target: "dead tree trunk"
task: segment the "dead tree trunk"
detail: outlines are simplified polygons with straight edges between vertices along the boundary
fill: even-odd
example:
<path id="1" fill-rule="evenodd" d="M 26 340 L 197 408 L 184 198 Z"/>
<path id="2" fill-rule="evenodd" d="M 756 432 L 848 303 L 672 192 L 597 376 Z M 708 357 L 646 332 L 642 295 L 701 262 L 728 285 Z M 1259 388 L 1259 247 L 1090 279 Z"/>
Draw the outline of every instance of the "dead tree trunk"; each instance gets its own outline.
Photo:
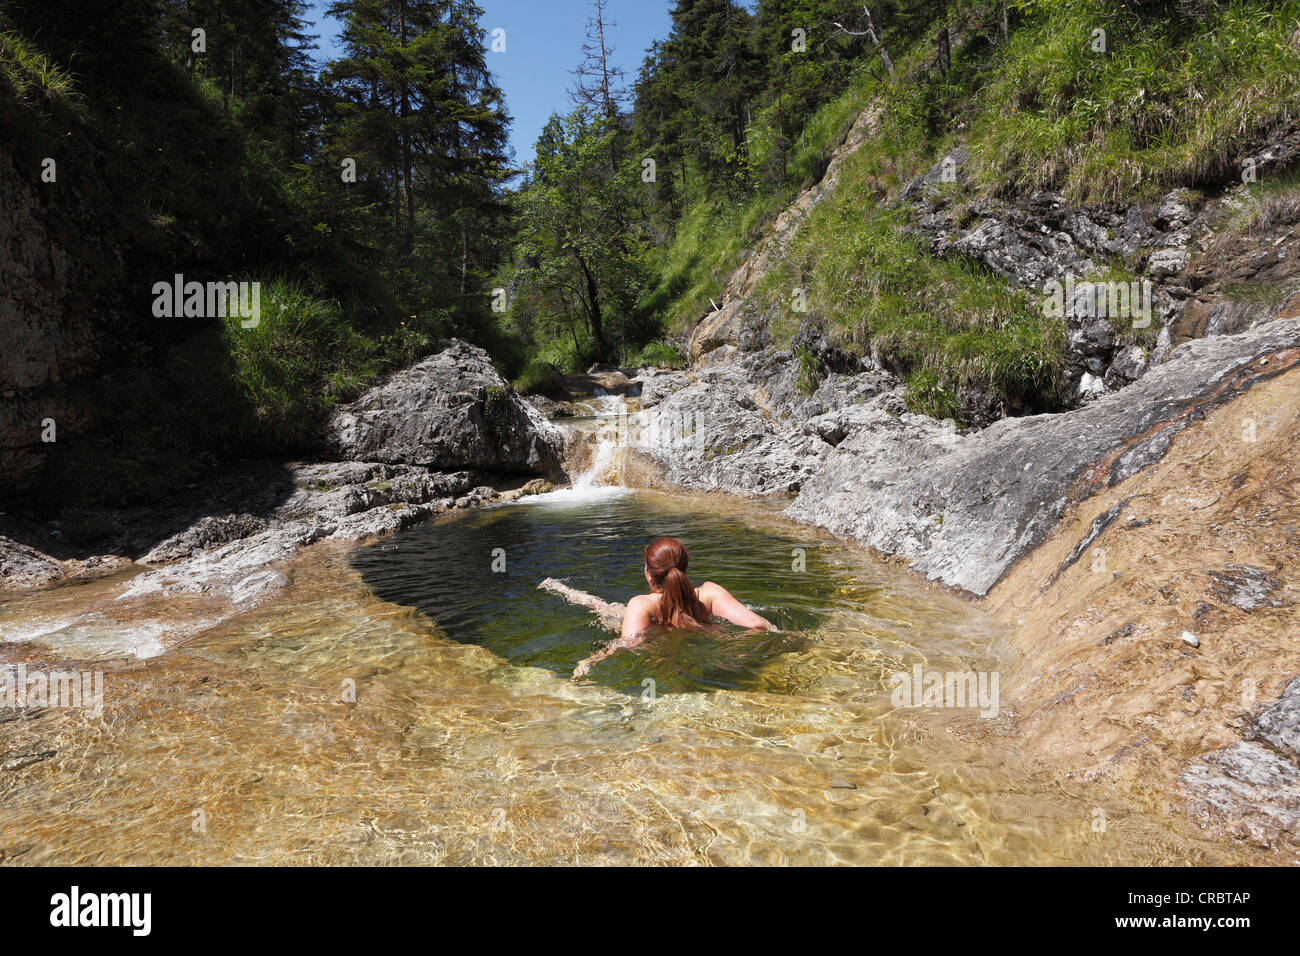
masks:
<path id="1" fill-rule="evenodd" d="M 865 30 L 858 31 L 850 30 L 838 22 L 831 21 L 842 33 L 850 36 L 861 37 L 865 36 L 879 56 L 887 72 L 891 77 L 894 73 L 894 65 L 882 42 L 881 38 L 868 5 L 864 3 L 863 8 Z"/>

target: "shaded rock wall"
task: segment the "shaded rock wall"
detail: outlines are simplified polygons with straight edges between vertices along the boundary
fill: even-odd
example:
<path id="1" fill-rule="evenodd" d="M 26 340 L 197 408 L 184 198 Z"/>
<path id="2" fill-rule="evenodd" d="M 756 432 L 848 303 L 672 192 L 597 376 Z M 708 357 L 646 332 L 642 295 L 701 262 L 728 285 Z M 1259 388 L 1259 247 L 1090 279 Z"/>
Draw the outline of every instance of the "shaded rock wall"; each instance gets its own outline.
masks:
<path id="1" fill-rule="evenodd" d="M 64 185 L 40 183 L 30 170 L 19 170 L 10 154 L 0 153 L 0 497 L 0 501 L 30 489 L 41 473 L 48 445 L 42 441 L 42 420 L 53 417 L 57 429 L 74 430 L 86 415 L 69 386 L 96 369 L 105 351 L 119 344 L 123 322 L 121 311 L 114 308 L 116 294 L 97 287 L 102 273 L 86 264 L 87 247 L 111 260 L 113 254 L 93 235 L 70 225 L 52 207 L 40 190 L 69 190 Z"/>

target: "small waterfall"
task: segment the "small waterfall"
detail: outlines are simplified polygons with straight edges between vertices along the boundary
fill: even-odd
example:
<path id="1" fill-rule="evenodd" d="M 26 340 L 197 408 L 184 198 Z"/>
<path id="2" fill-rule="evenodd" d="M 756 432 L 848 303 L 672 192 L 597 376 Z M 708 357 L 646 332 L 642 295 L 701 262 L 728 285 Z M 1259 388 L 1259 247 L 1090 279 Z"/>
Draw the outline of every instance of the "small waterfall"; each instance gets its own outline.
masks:
<path id="1" fill-rule="evenodd" d="M 623 469 L 627 455 L 628 431 L 627 406 L 623 396 L 598 393 L 589 404 L 591 415 L 575 421 L 574 426 L 590 457 L 588 467 L 572 480 L 574 489 L 587 489 L 610 486 L 618 487 L 622 485 Z"/>

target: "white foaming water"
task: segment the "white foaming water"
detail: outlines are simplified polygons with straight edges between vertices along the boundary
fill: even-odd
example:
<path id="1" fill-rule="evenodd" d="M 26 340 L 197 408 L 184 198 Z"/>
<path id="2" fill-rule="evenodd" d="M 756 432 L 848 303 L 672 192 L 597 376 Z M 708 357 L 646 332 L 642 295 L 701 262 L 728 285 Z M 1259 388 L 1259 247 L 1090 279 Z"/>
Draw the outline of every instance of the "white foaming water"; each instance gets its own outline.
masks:
<path id="1" fill-rule="evenodd" d="M 36 617 L 16 624 L 0 621 L 0 642 L 23 642 L 37 639 L 45 635 L 59 631 L 73 624 L 79 619 L 80 615 L 69 615 L 60 617 Z"/>
<path id="2" fill-rule="evenodd" d="M 626 453 L 628 439 L 626 402 L 622 395 L 611 395 L 598 388 L 593 399 L 579 403 L 587 415 L 564 426 L 582 440 L 594 445 L 590 467 L 574 478 L 570 487 L 538 495 L 524 497 L 508 503 L 512 505 L 573 505 L 622 497 L 634 491 L 622 484 L 622 466 Z"/>
<path id="3" fill-rule="evenodd" d="M 605 486 L 601 485 L 580 487 L 575 486 L 541 494 L 524 497 L 506 504 L 536 506 L 582 504 L 604 500 L 616 499 L 633 493 L 634 489 L 621 486 Z"/>
<path id="4" fill-rule="evenodd" d="M 598 394 L 592 403 L 594 416 L 599 423 L 596 430 L 597 442 L 590 468 L 572 482 L 572 491 L 583 491 L 600 487 L 620 487 L 619 467 L 626 451 L 627 435 L 627 416 L 625 399 L 619 395 Z"/>

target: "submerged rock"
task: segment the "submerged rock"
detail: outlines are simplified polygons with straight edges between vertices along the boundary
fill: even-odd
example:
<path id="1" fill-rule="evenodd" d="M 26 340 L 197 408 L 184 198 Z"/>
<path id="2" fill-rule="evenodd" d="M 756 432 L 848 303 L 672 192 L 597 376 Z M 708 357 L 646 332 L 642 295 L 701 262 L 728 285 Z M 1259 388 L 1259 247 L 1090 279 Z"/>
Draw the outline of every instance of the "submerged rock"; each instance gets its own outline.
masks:
<path id="1" fill-rule="evenodd" d="M 1300 760 L 1300 677 L 1295 677 L 1284 689 L 1278 701 L 1266 710 L 1255 719 L 1250 736 L 1254 739 L 1267 743 L 1287 754 L 1294 760 Z"/>
<path id="2" fill-rule="evenodd" d="M 231 601 L 236 604 L 246 604 L 258 601 L 290 584 L 292 579 L 283 572 L 271 570 L 262 570 L 251 574 L 235 583 L 232 588 Z"/>
<path id="3" fill-rule="evenodd" d="M 1281 586 L 1279 581 L 1265 569 L 1247 566 L 1229 565 L 1222 570 L 1208 572 L 1212 581 L 1211 590 L 1219 599 L 1244 611 L 1253 611 L 1260 608 L 1285 606 L 1291 602 L 1274 596 Z"/>
<path id="4" fill-rule="evenodd" d="M 1194 820 L 1256 845 L 1276 849 L 1289 844 L 1293 846 L 1300 831 L 1300 768 L 1257 743 L 1244 741 L 1206 755 L 1193 763 L 1180 777 L 1187 796 L 1187 810 Z"/>

